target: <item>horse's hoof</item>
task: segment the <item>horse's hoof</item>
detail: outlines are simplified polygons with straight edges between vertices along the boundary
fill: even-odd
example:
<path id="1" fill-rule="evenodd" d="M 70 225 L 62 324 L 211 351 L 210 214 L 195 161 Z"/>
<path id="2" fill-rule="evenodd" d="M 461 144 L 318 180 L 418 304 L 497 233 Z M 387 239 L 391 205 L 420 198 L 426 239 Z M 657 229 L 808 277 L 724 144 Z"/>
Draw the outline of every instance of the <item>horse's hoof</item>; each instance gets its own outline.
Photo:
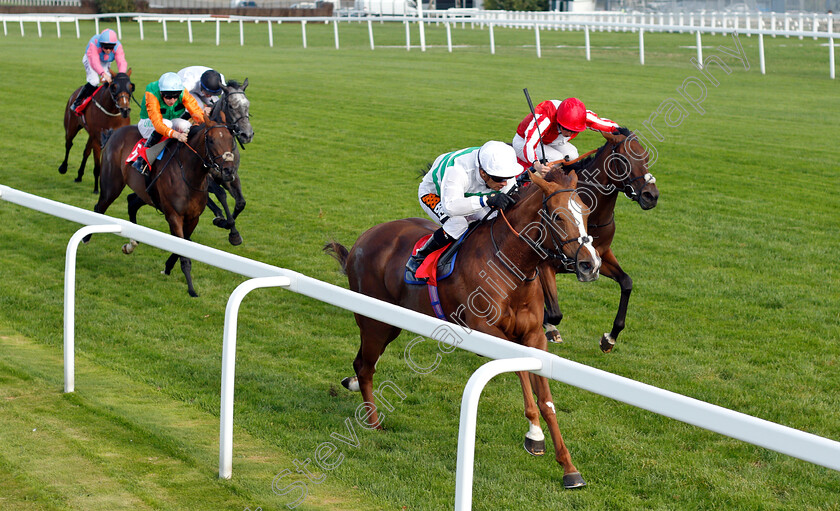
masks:
<path id="1" fill-rule="evenodd" d="M 214 217 L 212 221 L 213 225 L 220 228 L 226 228 L 226 219 L 222 217 Z"/>
<path id="2" fill-rule="evenodd" d="M 229 232 L 229 241 L 231 245 L 237 246 L 241 244 L 243 240 L 242 239 L 238 232 L 236 233 L 231 232 L 230 234 Z"/>
<path id="3" fill-rule="evenodd" d="M 587 485 L 579 472 L 572 472 L 574 473 L 564 474 L 563 478 L 564 489 L 572 489 L 581 488 Z"/>
<path id="4" fill-rule="evenodd" d="M 75 178 L 74 177 L 74 182 L 78 183 L 82 182 L 82 179 L 79 177 Z"/>
<path id="5" fill-rule="evenodd" d="M 66 174 L 68 168 L 66 164 L 63 164 L 59 166 L 58 171 L 61 175 Z"/>
<path id="6" fill-rule="evenodd" d="M 533 440 L 525 436 L 524 446 L 525 450 L 530 454 L 534 456 L 540 456 L 544 455 L 546 451 L 545 446 L 545 440 Z"/>
<path id="7" fill-rule="evenodd" d="M 557 343 L 559 344 L 564 342 L 558 330 L 554 330 L 546 332 L 546 337 L 548 341 L 549 342 L 553 343 Z"/>
<path id="8" fill-rule="evenodd" d="M 194 298 L 200 296 L 193 290 L 188 290 L 189 295 Z"/>
<path id="9" fill-rule="evenodd" d="M 608 353 L 612 351 L 615 345 L 615 339 L 611 337 L 608 333 L 605 333 L 600 340 L 600 348 L 604 353 Z"/>
<path id="10" fill-rule="evenodd" d="M 355 392 L 359 392 L 360 390 L 357 377 L 346 377 L 340 382 L 344 387 L 350 391 Z"/>
<path id="11" fill-rule="evenodd" d="M 129 255 L 133 252 L 134 248 L 135 247 L 131 246 L 128 242 L 121 247 L 122 252 L 127 255 Z"/>

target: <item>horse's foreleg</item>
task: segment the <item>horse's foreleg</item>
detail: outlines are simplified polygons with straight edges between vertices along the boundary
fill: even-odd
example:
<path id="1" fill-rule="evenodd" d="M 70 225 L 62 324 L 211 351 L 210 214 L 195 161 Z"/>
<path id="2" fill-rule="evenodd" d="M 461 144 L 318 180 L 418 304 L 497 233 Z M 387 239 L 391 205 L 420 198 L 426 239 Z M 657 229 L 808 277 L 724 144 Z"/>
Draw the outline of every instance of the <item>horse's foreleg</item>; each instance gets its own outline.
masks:
<path id="1" fill-rule="evenodd" d="M 191 259 L 184 256 L 180 256 L 180 265 L 188 286 L 188 292 L 191 297 L 198 297 L 198 295 L 194 288 L 191 273 Z M 184 219 L 182 237 L 186 240 L 190 240 L 191 235 L 197 224 L 199 219 L 198 215 L 194 218 L 190 218 Z"/>
<path id="2" fill-rule="evenodd" d="M 246 201 L 242 192 L 241 183 L 238 174 L 232 183 L 226 185 L 235 201 L 233 216 L 234 221 L 245 208 Z"/>
<path id="3" fill-rule="evenodd" d="M 626 314 L 633 283 L 631 277 L 622 270 L 611 250 L 608 250 L 602 257 L 602 274 L 618 282 L 621 290 L 621 295 L 618 310 L 615 317 L 613 327 L 610 333 L 605 333 L 600 340 L 599 344 L 602 351 L 606 353 L 610 352 L 614 348 L 618 335 L 625 327 Z"/>
<path id="4" fill-rule="evenodd" d="M 535 456 L 540 456 L 545 454 L 545 439 L 540 422 L 540 414 L 539 409 L 535 401 L 531 384 L 528 372 L 516 372 L 517 376 L 519 377 L 524 398 L 525 416 L 529 423 L 529 431 L 525 434 L 524 447 L 527 452 Z"/>
<path id="5" fill-rule="evenodd" d="M 92 150 L 93 145 L 93 141 L 92 137 L 89 137 L 84 150 L 83 155 L 77 176 L 74 180 L 76 183 L 81 182 L 84 174 L 84 169 L 86 165 L 86 162 Z"/>
<path id="6" fill-rule="evenodd" d="M 549 264 L 542 264 L 539 269 L 539 277 L 545 305 L 543 324 L 545 331 L 546 338 L 549 342 L 562 343 L 563 341 L 556 326 L 561 322 L 563 316 L 560 310 L 557 296 L 556 277 L 556 273 L 553 267 Z"/>
<path id="7" fill-rule="evenodd" d="M 137 212 L 145 203 L 143 200 L 138 197 L 136 193 L 132 193 L 127 197 L 128 209 L 128 215 L 131 222 L 136 224 L 137 222 L 136 218 Z M 130 238 L 129 242 L 123 245 L 122 250 L 127 255 L 132 253 L 138 244 L 136 240 Z"/>

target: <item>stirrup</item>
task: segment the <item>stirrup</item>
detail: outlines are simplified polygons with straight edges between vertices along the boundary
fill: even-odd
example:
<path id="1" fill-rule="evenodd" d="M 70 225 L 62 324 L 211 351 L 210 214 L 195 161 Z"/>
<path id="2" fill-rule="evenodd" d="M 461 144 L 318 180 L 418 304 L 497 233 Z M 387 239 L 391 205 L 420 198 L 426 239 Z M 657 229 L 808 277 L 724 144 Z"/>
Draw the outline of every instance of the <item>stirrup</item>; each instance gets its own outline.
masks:
<path id="1" fill-rule="evenodd" d="M 139 172 L 142 176 L 148 176 L 148 167 L 143 159 L 138 157 L 132 164 L 132 167 Z"/>
<path id="2" fill-rule="evenodd" d="M 422 264 L 425 258 L 419 258 L 415 255 L 411 255 L 404 268 L 411 274 L 414 275 L 419 268 Z"/>

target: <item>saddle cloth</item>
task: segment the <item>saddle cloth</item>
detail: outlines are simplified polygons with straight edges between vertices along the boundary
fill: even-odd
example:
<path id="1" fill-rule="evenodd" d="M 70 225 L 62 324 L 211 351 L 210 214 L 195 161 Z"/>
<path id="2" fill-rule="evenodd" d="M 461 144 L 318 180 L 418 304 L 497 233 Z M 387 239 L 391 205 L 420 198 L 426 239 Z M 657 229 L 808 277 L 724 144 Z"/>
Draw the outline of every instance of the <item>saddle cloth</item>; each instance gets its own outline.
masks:
<path id="1" fill-rule="evenodd" d="M 450 276 L 454 268 L 455 260 L 460 243 L 455 242 L 454 246 L 450 243 L 428 255 L 424 260 L 413 277 L 406 271 L 405 278 L 405 282 L 411 284 L 436 286 L 438 281 Z M 418 250 L 423 247 L 432 234 L 428 234 L 420 238 L 415 245 L 412 251 L 412 255 L 417 253 Z"/>
<path id="2" fill-rule="evenodd" d="M 104 85 L 99 85 L 94 92 L 83 101 L 75 111 L 76 115 L 82 115 L 82 114 L 94 97 Z"/>
<path id="3" fill-rule="evenodd" d="M 161 160 L 164 153 L 164 144 L 171 139 L 164 137 L 159 143 L 150 148 L 145 148 L 146 139 L 142 138 L 133 147 L 125 161 L 126 164 L 130 164 L 139 158 L 143 158 L 151 169 L 151 164 L 147 150 L 151 152 L 152 159 Z"/>

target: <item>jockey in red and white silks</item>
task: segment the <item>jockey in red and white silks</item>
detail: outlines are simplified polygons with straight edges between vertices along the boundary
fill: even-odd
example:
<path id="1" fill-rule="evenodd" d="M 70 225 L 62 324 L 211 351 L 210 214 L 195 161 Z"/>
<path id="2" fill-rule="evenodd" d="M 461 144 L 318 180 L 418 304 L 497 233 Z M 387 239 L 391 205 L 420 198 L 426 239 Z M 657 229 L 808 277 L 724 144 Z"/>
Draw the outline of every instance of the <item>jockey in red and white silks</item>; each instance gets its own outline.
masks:
<path id="1" fill-rule="evenodd" d="M 598 117 L 594 112 L 587 110 L 582 102 L 576 98 L 568 98 L 563 100 L 550 100 L 539 103 L 535 108 L 536 118 L 530 113 L 520 122 L 512 142 L 519 164 L 526 169 L 539 160 L 555 161 L 568 157 L 573 159 L 578 157 L 578 151 L 571 142 L 579 133 L 588 128 L 596 131 L 611 132 L 618 128 L 618 124 L 608 119 Z M 542 139 L 542 144 L 540 144 L 540 134 Z"/>

